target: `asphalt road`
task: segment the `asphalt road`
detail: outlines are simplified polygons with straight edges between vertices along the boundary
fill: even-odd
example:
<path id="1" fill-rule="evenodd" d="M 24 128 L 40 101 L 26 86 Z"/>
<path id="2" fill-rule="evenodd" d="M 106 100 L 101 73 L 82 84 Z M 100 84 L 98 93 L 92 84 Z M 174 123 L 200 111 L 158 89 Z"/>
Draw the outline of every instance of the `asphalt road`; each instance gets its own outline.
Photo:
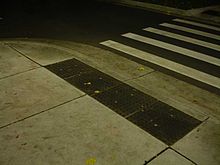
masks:
<path id="1" fill-rule="evenodd" d="M 48 0 L 46 1 L 33 1 L 28 3 L 20 0 L 20 2 L 14 3 L 9 2 L 2 7 L 2 11 L 0 23 L 0 38 L 28 37 L 31 38 L 44 38 L 64 40 L 68 40 L 90 44 L 98 44 L 99 42 L 126 32 L 133 31 L 149 26 L 157 25 L 157 24 L 171 19 L 171 16 L 169 16 L 152 12 L 120 6 L 111 5 L 90 0 L 76 3 L 67 0 L 58 2 Z"/>

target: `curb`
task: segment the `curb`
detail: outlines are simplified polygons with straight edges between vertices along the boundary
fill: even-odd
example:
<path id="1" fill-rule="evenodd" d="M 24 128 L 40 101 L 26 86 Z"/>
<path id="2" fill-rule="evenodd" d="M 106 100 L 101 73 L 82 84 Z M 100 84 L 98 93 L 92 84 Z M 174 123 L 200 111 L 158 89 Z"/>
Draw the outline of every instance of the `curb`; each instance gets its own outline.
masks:
<path id="1" fill-rule="evenodd" d="M 65 43 L 67 44 L 72 42 L 64 41 L 49 39 L 37 38 L 33 39 L 29 38 L 7 38 L 3 39 L 5 38 L 1 39 L 0 38 L 0 42 L 4 43 L 3 44 L 13 43 L 20 44 L 18 43 L 23 44 L 36 45 L 40 46 L 44 46 L 60 50 L 61 51 L 76 55 L 81 56 L 82 56 L 82 53 L 81 53 L 77 51 L 64 46 L 63 44 Z"/>
<path id="2" fill-rule="evenodd" d="M 220 8 L 220 6 L 211 6 L 202 8 L 187 10 L 179 9 L 166 6 L 159 5 L 150 3 L 136 1 L 134 0 L 97 0 L 101 2 L 111 3 L 115 5 L 118 5 L 130 7 L 145 10 L 149 10 L 155 12 L 164 14 L 169 15 L 180 17 L 194 21 L 198 21 L 204 23 L 213 25 L 218 26 L 220 26 L 220 17 L 210 16 L 206 14 L 200 14 L 205 10 L 209 10 L 215 8 Z"/>

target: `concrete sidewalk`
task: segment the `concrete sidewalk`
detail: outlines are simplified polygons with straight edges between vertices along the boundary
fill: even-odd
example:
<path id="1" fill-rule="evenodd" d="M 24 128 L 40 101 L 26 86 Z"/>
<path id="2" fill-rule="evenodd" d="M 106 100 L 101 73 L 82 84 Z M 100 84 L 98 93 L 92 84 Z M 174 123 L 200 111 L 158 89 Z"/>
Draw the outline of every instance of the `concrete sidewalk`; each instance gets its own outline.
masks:
<path id="1" fill-rule="evenodd" d="M 218 165 L 220 162 L 220 96 L 164 74 L 108 51 L 88 45 L 72 42 L 45 40 L 32 40 L 18 39 L 16 40 L 5 40 L 0 42 L 0 137 L 0 164 L 37 164 L 41 164 L 108 165 L 125 165 L 129 164 L 133 165 L 154 164 L 178 164 L 182 165 L 195 164 L 207 164 Z M 192 117 L 201 122 L 201 123 L 172 145 L 168 145 L 154 136 L 140 128 L 122 116 L 118 114 L 89 95 L 48 70 L 47 66 L 71 59 L 75 59 L 104 73 L 146 94 L 151 96 L 164 103 L 173 107 L 179 111 Z"/>

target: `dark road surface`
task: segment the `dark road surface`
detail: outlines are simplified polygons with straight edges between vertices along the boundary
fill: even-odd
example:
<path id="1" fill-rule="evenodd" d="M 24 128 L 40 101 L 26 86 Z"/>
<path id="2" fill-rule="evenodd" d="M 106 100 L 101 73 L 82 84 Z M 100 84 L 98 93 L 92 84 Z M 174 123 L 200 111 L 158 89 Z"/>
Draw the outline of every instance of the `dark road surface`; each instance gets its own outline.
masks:
<path id="1" fill-rule="evenodd" d="M 165 15 L 126 7 L 118 6 L 97 2 L 90 0 L 92 1 L 86 1 L 79 3 L 74 3 L 69 1 L 57 2 L 49 2 L 40 4 L 40 2 L 30 3 L 5 4 L 3 13 L 0 17 L 4 18 L 0 22 L 0 38 L 13 38 L 17 37 L 40 38 L 44 38 L 76 41 L 90 44 L 99 42 L 126 32 L 138 30 L 147 26 L 151 26 L 171 19 L 173 17 Z"/>

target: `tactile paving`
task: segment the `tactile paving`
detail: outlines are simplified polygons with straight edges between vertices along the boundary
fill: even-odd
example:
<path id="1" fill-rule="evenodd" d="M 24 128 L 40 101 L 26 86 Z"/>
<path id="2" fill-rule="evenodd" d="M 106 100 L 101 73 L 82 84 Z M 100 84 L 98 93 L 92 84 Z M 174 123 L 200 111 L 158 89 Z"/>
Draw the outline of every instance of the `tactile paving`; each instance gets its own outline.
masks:
<path id="1" fill-rule="evenodd" d="M 141 111 L 129 117 L 128 120 L 129 120 L 137 125 L 141 128 L 148 132 L 165 143 L 169 145 L 173 144 L 184 136 L 194 128 L 201 123 L 201 122 L 194 118 L 168 105 L 161 102 L 158 102 L 152 106 L 150 110 L 145 111 Z"/>
<path id="2" fill-rule="evenodd" d="M 46 66 L 46 68 L 60 77 L 65 79 L 72 76 L 79 75 L 83 73 L 94 71 L 94 69 L 83 63 L 75 59 L 72 59 L 68 60 L 53 64 Z"/>
<path id="3" fill-rule="evenodd" d="M 47 66 L 45 67 L 62 78 L 63 78 L 68 82 L 86 93 L 91 96 L 117 113 L 124 117 L 152 135 L 158 139 L 159 139 L 168 145 L 171 145 L 183 137 L 188 133 L 194 128 L 202 122 L 162 102 L 116 79 L 81 62 L 74 59 L 65 61 Z"/>
<path id="4" fill-rule="evenodd" d="M 115 79 L 110 77 L 103 73 L 98 71 L 95 71 L 91 72 L 85 73 L 66 79 L 66 81 L 67 81 L 71 84 L 88 94 L 91 95 L 98 94 L 111 88 L 119 84 L 120 82 Z"/>
<path id="5" fill-rule="evenodd" d="M 138 111 L 148 110 L 151 106 L 157 102 L 158 100 L 141 92 L 132 87 L 129 86 L 125 84 L 123 84 L 109 90 L 99 94 L 95 96 L 94 97 L 99 101 L 124 117 Z"/>

